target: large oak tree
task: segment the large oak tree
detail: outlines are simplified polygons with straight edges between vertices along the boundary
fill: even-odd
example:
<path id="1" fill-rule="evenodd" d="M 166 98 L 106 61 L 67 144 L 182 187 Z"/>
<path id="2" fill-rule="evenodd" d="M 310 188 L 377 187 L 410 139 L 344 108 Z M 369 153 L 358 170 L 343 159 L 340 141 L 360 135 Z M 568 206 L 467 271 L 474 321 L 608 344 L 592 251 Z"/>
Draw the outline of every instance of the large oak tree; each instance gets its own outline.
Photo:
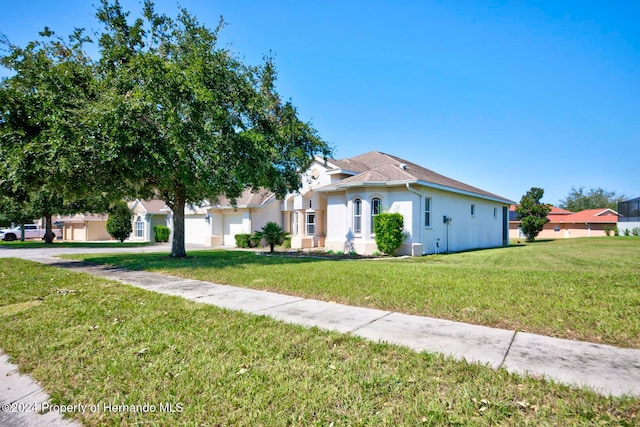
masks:
<path id="1" fill-rule="evenodd" d="M 143 17 L 131 22 L 119 3 L 103 0 L 97 15 L 104 27 L 100 40 L 99 77 L 102 95 L 92 117 L 96 140 L 103 140 L 104 165 L 111 165 L 111 177 L 125 183 L 134 194 L 157 194 L 173 211 L 173 237 L 171 257 L 186 256 L 184 237 L 184 210 L 186 204 L 196 204 L 223 194 L 234 200 L 247 188 L 266 187 L 281 196 L 300 187 L 300 173 L 310 165 L 314 155 L 330 155 L 330 149 L 310 125 L 299 120 L 295 107 L 289 102 L 282 102 L 275 88 L 276 71 L 269 57 L 259 66 L 246 65 L 227 50 L 216 45 L 223 21 L 213 30 L 200 23 L 186 9 L 180 9 L 176 19 L 155 13 L 152 1 L 144 2 Z"/>

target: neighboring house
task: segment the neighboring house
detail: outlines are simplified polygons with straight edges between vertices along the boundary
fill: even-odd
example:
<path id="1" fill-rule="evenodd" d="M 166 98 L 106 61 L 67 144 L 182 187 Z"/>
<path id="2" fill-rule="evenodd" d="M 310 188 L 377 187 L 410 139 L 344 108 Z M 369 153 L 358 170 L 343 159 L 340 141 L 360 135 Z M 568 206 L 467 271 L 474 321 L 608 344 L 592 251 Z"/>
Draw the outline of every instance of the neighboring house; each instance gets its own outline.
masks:
<path id="1" fill-rule="evenodd" d="M 172 228 L 171 210 L 166 205 L 164 201 L 158 200 L 144 200 L 136 199 L 135 201 L 127 203 L 133 214 L 132 219 L 132 234 L 128 240 L 133 241 L 141 241 L 145 242 L 154 241 L 153 227 L 156 225 L 165 225 Z"/>
<path id="2" fill-rule="evenodd" d="M 188 237 L 187 242 L 211 245 L 235 245 L 234 235 L 238 233 L 250 233 L 258 230 L 268 221 L 278 222 L 291 236 L 291 248 L 306 248 L 323 247 L 328 250 L 371 254 L 377 251 L 372 225 L 374 216 L 385 211 L 402 213 L 407 237 L 398 253 L 416 255 L 430 253 L 504 246 L 508 245 L 508 208 L 513 201 L 441 175 L 408 161 L 383 153 L 373 151 L 356 157 L 340 160 L 326 160 L 316 157 L 312 165 L 302 176 L 302 188 L 279 202 L 271 192 L 263 190 L 258 193 L 245 192 L 234 209 L 227 200 L 221 199 L 215 204 L 206 204 L 186 212 L 185 233 Z"/>
<path id="3" fill-rule="evenodd" d="M 275 194 L 265 189 L 254 192 L 247 190 L 237 199 L 234 207 L 230 200 L 224 197 L 220 197 L 212 202 L 205 201 L 201 206 L 188 206 L 185 210 L 185 243 L 200 244 L 210 246 L 235 246 L 235 234 L 250 234 L 262 228 L 267 222 L 272 221 L 282 225 L 281 203 L 275 198 Z"/>
<path id="4" fill-rule="evenodd" d="M 614 211 L 607 208 L 591 209 L 578 212 L 573 212 L 555 207 L 552 207 L 551 212 L 547 215 L 548 222 L 536 238 L 559 238 L 590 237 L 605 236 L 607 228 L 612 231 L 617 226 L 618 214 Z M 515 220 L 515 214 L 510 222 L 510 238 L 525 238 L 519 227 L 521 221 Z M 511 211 L 515 213 L 515 206 L 513 206 Z"/>
<path id="5" fill-rule="evenodd" d="M 621 235 L 628 229 L 630 233 L 636 228 L 640 228 L 640 197 L 618 203 L 618 214 L 619 214 L 617 226 Z"/>
<path id="6" fill-rule="evenodd" d="M 97 241 L 112 240 L 106 229 L 107 215 L 93 214 L 77 214 L 73 215 L 57 217 L 53 225 L 58 226 L 63 230 L 62 239 L 69 241 Z"/>

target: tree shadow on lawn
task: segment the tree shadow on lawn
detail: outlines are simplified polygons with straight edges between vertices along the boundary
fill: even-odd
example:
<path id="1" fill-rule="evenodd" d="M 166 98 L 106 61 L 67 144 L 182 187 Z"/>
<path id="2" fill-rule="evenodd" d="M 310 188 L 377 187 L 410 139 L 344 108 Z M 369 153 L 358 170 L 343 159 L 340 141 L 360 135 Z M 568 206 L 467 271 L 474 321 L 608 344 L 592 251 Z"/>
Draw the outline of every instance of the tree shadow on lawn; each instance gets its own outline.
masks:
<path id="1" fill-rule="evenodd" d="M 335 260 L 309 256 L 265 256 L 259 253 L 252 251 L 220 250 L 209 250 L 207 251 L 189 251 L 186 258 L 173 258 L 165 253 L 121 254 L 89 254 L 80 256 L 84 263 L 94 265 L 108 265 L 117 268 L 124 268 L 130 270 L 152 270 L 161 269 L 165 270 L 189 268 L 213 268 L 220 269 L 251 266 L 260 266 L 309 263 L 316 262 L 330 262 Z M 69 266 L 74 262 L 51 264 L 55 266 Z"/>

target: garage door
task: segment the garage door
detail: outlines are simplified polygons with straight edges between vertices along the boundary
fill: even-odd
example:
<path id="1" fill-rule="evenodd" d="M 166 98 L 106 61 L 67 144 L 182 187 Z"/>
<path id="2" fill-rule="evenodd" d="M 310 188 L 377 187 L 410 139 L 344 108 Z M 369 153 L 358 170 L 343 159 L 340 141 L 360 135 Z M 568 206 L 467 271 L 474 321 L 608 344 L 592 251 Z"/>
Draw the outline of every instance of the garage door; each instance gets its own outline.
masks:
<path id="1" fill-rule="evenodd" d="M 224 245 L 235 246 L 235 235 L 238 234 L 246 233 L 243 227 L 243 214 L 224 214 L 224 237 L 223 239 Z"/>
<path id="2" fill-rule="evenodd" d="M 185 243 L 192 244 L 205 244 L 205 242 L 209 240 L 210 234 L 210 226 L 208 221 L 204 217 L 185 218 Z"/>

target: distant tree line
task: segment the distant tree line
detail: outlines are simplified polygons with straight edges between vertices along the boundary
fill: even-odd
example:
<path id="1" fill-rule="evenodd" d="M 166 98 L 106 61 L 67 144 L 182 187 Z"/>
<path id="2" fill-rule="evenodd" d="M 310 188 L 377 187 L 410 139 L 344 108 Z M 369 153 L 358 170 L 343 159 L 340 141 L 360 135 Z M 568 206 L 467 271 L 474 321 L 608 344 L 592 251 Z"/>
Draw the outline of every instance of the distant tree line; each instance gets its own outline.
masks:
<path id="1" fill-rule="evenodd" d="M 601 188 L 592 188 L 586 192 L 583 186 L 578 188 L 572 187 L 566 198 L 559 201 L 558 207 L 574 212 L 590 209 L 609 208 L 617 211 L 617 203 L 626 199 L 625 195 L 617 195 L 615 192 L 607 191 Z"/>

